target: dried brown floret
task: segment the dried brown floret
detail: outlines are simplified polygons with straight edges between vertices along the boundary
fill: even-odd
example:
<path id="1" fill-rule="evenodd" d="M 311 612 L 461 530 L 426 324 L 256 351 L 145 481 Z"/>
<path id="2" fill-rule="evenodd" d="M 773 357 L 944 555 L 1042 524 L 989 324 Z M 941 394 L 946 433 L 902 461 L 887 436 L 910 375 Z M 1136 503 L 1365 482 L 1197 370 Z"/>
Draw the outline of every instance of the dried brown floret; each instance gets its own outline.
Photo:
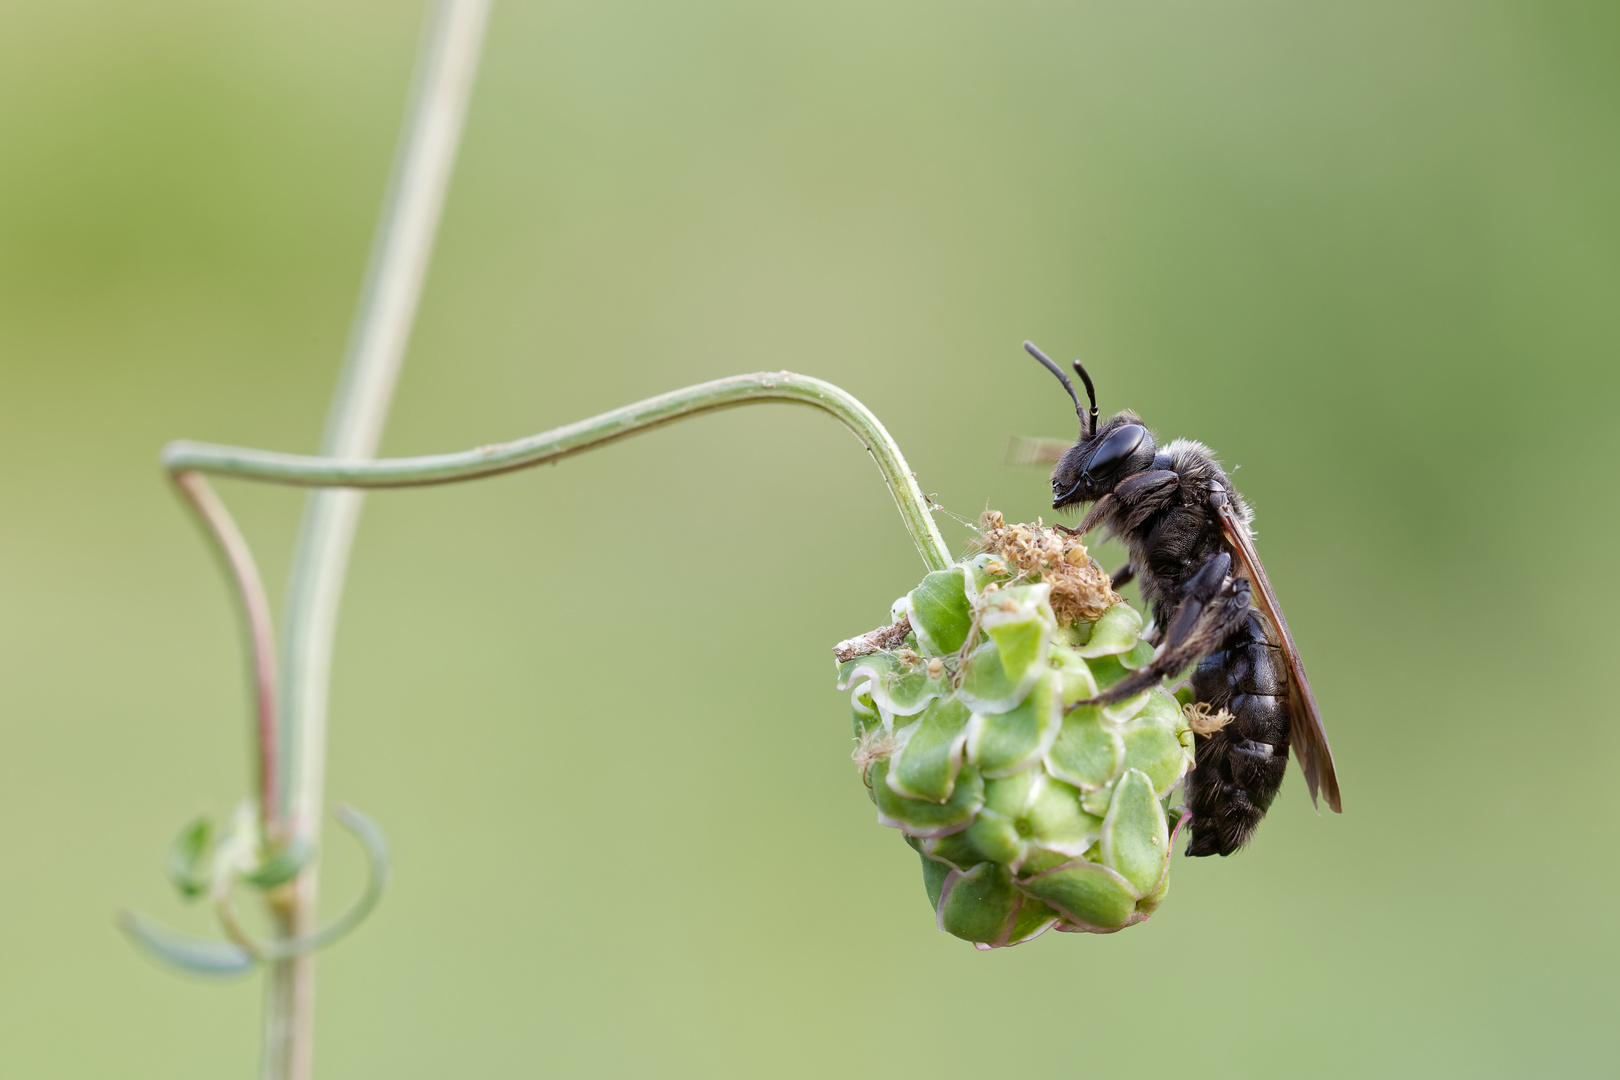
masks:
<path id="1" fill-rule="evenodd" d="M 997 555 L 1028 580 L 1045 582 L 1051 586 L 1051 604 L 1058 619 L 1065 624 L 1079 620 L 1094 621 L 1122 599 L 1112 588 L 1110 578 L 1089 555 L 1080 538 L 1043 525 L 1007 524 L 1000 512 L 989 510 L 981 516 L 979 548 L 983 551 Z"/>
<path id="2" fill-rule="evenodd" d="M 1233 716 L 1226 708 L 1214 709 L 1206 702 L 1191 702 L 1183 706 L 1183 711 L 1193 731 L 1204 736 L 1220 730 L 1233 720 Z"/>

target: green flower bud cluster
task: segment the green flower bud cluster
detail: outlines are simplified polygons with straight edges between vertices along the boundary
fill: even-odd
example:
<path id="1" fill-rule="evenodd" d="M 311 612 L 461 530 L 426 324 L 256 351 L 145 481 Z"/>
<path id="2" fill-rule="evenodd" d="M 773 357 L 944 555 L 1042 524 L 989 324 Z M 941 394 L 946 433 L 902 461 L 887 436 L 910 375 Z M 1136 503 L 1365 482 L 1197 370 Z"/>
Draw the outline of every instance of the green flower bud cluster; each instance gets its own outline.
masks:
<path id="1" fill-rule="evenodd" d="M 1160 688 L 1108 706 L 1078 705 L 1151 660 L 1140 614 L 1120 600 L 1075 539 L 1031 526 L 1001 527 L 999 515 L 987 515 L 984 551 L 927 577 L 892 607 L 893 626 L 840 644 L 838 689 L 851 691 L 858 746 L 854 756 L 883 824 L 898 829 L 921 857 L 925 887 L 940 928 L 983 949 L 1019 944 L 1048 930 L 1112 932 L 1147 919 L 1164 899 L 1173 833 L 1183 814 L 1169 807 L 1170 797 L 1193 762 L 1193 733 L 1178 700 Z M 1097 613 L 1060 622 L 1054 610 Z"/>

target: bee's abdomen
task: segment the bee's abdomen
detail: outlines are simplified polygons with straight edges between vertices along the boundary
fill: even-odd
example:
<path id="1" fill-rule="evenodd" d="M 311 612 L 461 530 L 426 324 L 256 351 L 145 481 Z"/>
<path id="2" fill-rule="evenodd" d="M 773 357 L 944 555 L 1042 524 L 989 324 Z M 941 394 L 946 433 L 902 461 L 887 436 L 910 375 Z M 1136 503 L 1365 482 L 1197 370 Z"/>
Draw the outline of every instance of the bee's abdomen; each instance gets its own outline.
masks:
<path id="1" fill-rule="evenodd" d="M 1246 621 L 1224 641 L 1220 650 L 1201 659 L 1190 682 L 1196 700 L 1232 713 L 1231 723 L 1209 735 L 1197 735 L 1196 764 L 1186 783 L 1193 837 L 1186 852 L 1190 855 L 1230 854 L 1246 843 L 1278 792 L 1288 763 L 1289 709 L 1287 675 L 1280 651 L 1270 643 L 1264 616 L 1252 608 Z"/>

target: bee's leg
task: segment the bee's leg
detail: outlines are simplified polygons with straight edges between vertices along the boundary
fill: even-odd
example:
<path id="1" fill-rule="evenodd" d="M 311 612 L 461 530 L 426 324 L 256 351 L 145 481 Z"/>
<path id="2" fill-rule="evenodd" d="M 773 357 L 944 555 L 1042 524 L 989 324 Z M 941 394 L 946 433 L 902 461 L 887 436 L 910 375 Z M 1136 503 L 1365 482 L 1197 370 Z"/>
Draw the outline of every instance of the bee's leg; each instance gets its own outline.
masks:
<path id="1" fill-rule="evenodd" d="M 1111 577 L 1112 586 L 1117 589 L 1127 584 L 1134 579 L 1135 572 L 1130 563 L 1128 562 L 1116 571 Z"/>
<path id="2" fill-rule="evenodd" d="M 1112 493 L 1119 503 L 1117 525 L 1122 533 L 1133 533 L 1155 514 L 1167 508 L 1174 502 L 1181 478 L 1174 470 L 1160 469 L 1136 474 L 1121 482 Z"/>
<path id="3" fill-rule="evenodd" d="M 1219 597 L 1231 567 L 1232 559 L 1229 553 L 1221 550 L 1205 561 L 1183 587 L 1183 595 L 1175 613 L 1168 622 L 1165 639 L 1167 648 L 1174 648 L 1189 637 L 1202 619 L 1210 604 Z"/>
<path id="4" fill-rule="evenodd" d="M 1250 604 L 1250 586 L 1246 578 L 1228 578 L 1232 557 L 1224 551 L 1207 559 L 1184 587 L 1182 601 L 1163 632 L 1163 643 L 1151 663 L 1080 704 L 1106 704 L 1126 699 L 1152 687 L 1170 675 L 1217 648 L 1222 640 L 1246 617 Z"/>
<path id="5" fill-rule="evenodd" d="M 1083 536 L 1088 533 L 1115 511 L 1119 502 L 1113 494 L 1109 493 L 1102 496 L 1085 516 L 1077 528 L 1063 530 L 1071 536 Z"/>

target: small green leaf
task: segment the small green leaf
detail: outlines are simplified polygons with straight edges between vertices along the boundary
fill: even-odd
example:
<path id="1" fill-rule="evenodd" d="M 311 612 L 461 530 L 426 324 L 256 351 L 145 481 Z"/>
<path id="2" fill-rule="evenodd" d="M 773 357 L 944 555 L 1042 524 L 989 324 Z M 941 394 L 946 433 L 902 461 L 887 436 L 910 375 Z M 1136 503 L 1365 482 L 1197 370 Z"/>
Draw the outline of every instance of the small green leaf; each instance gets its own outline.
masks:
<path id="1" fill-rule="evenodd" d="M 985 780 L 985 808 L 1009 818 L 1018 817 L 1025 812 L 1034 793 L 1038 777 L 1038 771 L 1030 770 L 1007 777 Z"/>
<path id="2" fill-rule="evenodd" d="M 1141 771 L 1147 777 L 1158 795 L 1166 794 L 1181 778 L 1189 767 L 1188 753 L 1172 730 L 1155 726 L 1142 726 L 1126 731 L 1123 736 L 1125 748 L 1124 768 Z"/>
<path id="3" fill-rule="evenodd" d="M 1098 708 L 1094 706 L 1078 706 L 1064 715 L 1058 735 L 1045 757 L 1046 769 L 1055 777 L 1086 790 L 1095 790 L 1103 786 L 1115 775 L 1124 759 L 1124 743 L 1119 733 L 1104 725 Z"/>
<path id="4" fill-rule="evenodd" d="M 1046 644 L 1047 629 L 1037 617 L 1029 619 L 1000 621 L 993 627 L 987 627 L 986 632 L 996 644 L 1001 658 L 1003 668 L 1011 678 L 1021 678 L 1024 672 L 1041 660 L 1042 647 Z"/>
<path id="5" fill-rule="evenodd" d="M 952 868 L 931 858 L 926 854 L 919 852 L 921 858 L 925 889 L 931 909 L 937 911 L 944 881 Z"/>
<path id="6" fill-rule="evenodd" d="M 1004 709 L 1014 707 L 1020 696 L 1018 683 L 1009 677 L 1002 666 L 999 653 L 993 642 L 984 642 L 969 653 L 962 666 L 959 696 L 971 706 L 985 707 L 998 704 Z"/>
<path id="7" fill-rule="evenodd" d="M 1134 886 L 1138 895 L 1146 894 L 1159 883 L 1169 856 L 1169 834 L 1165 815 L 1149 778 L 1139 770 L 1131 769 L 1126 772 L 1117 785 L 1109 812 L 1102 828 L 1101 846 L 1104 863 L 1118 872 Z"/>
<path id="8" fill-rule="evenodd" d="M 959 774 L 950 799 L 942 804 L 906 798 L 894 793 L 887 782 L 888 760 L 872 764 L 871 783 L 881 823 L 901 829 L 909 835 L 926 838 L 945 835 L 964 829 L 983 804 L 983 781 L 975 768 L 965 766 Z"/>
<path id="9" fill-rule="evenodd" d="M 1022 861 L 1027 844 L 1012 820 L 989 811 L 981 811 L 963 835 L 987 858 L 1003 865 L 1016 866 Z"/>
<path id="10" fill-rule="evenodd" d="M 1090 845 L 1099 839 L 1103 821 L 1083 811 L 1080 805 L 1080 792 L 1075 788 L 1056 779 L 1043 778 L 1023 818 L 1029 823 L 1032 841 L 1045 849 L 1067 853 L 1071 857 L 1081 856 Z"/>
<path id="11" fill-rule="evenodd" d="M 988 856 L 974 845 L 967 831 L 916 842 L 921 845 L 921 851 L 932 859 L 946 862 L 957 868 L 965 870 L 987 860 Z"/>
<path id="12" fill-rule="evenodd" d="M 1026 769 L 1038 762 L 1057 737 L 1063 716 L 1059 693 L 1059 680 L 1055 673 L 1050 673 L 1039 680 L 1019 706 L 1004 713 L 978 714 L 968 739 L 967 753 L 987 779 L 1006 776 Z"/>
<path id="13" fill-rule="evenodd" d="M 293 879 L 309 861 L 314 853 L 314 847 L 305 836 L 299 835 L 290 843 L 275 853 L 252 872 L 244 875 L 242 880 L 262 889 L 273 888 Z"/>
<path id="14" fill-rule="evenodd" d="M 1095 696 L 1099 688 L 1087 662 L 1072 648 L 1054 644 L 1049 655 L 1049 662 L 1057 673 L 1061 681 L 1063 705 L 1068 706 Z"/>
<path id="15" fill-rule="evenodd" d="M 1117 655 L 1105 655 L 1088 659 L 1088 666 L 1099 689 L 1106 689 L 1132 673 L 1121 664 Z M 845 688 L 840 684 L 839 689 Z"/>
<path id="16" fill-rule="evenodd" d="M 1116 872 L 1104 866 L 1076 860 L 1053 870 L 1020 880 L 1018 886 L 1024 893 L 1050 905 L 1079 927 L 1108 930 L 1126 926 L 1135 914 L 1137 895 L 1129 883 Z"/>
<path id="17" fill-rule="evenodd" d="M 257 960 L 243 948 L 234 944 L 194 938 L 171 931 L 133 911 L 119 913 L 118 924 L 133 941 L 152 957 L 170 966 L 190 974 L 219 979 L 234 978 L 247 974 L 256 966 Z"/>
<path id="18" fill-rule="evenodd" d="M 207 893 L 211 883 L 210 873 L 214 842 L 214 824 L 207 816 L 200 816 L 181 830 L 168 849 L 165 865 L 167 875 L 183 899 L 192 901 Z"/>
<path id="19" fill-rule="evenodd" d="M 951 871 L 944 884 L 937 910 L 940 928 L 956 936 L 977 943 L 996 945 L 1006 941 L 1024 899 L 1014 886 L 1007 868 L 990 863 L 982 863 L 968 872 Z"/>
<path id="20" fill-rule="evenodd" d="M 1145 667 L 1154 659 L 1157 650 L 1151 643 L 1145 640 L 1138 640 L 1129 651 L 1118 656 L 1120 663 L 1126 668 L 1134 671 Z"/>
<path id="21" fill-rule="evenodd" d="M 1102 718 L 1105 723 L 1117 726 L 1123 725 L 1132 719 L 1145 707 L 1152 696 L 1152 691 L 1145 691 L 1127 699 L 1102 706 L 1101 711 Z"/>
<path id="22" fill-rule="evenodd" d="M 870 683 L 863 683 L 852 691 L 853 736 L 859 739 L 882 724 L 882 719 L 872 700 L 868 691 Z"/>
<path id="23" fill-rule="evenodd" d="M 1056 624 L 1049 602 L 1050 585 L 1038 584 L 1001 590 L 988 599 L 988 605 L 981 615 L 981 623 L 986 633 L 997 645 L 1003 667 L 1011 678 L 1020 679 L 1032 667 L 1046 662 Z"/>
<path id="24" fill-rule="evenodd" d="M 908 658 L 897 652 L 880 652 L 857 658 L 841 665 L 837 688 L 843 690 L 864 687 L 877 708 L 895 716 L 911 716 L 923 710 L 931 700 L 950 692 L 949 675 L 943 668 L 937 678 L 930 678 L 927 661 L 919 656 Z"/>
<path id="25" fill-rule="evenodd" d="M 1074 861 L 1074 856 L 1064 853 L 1031 846 L 1026 852 L 1018 871 L 1021 875 L 1030 876 L 1050 870 Z"/>
<path id="26" fill-rule="evenodd" d="M 954 699 L 935 699 L 923 710 L 903 746 L 892 756 L 886 782 L 896 794 L 941 803 L 949 798 L 962 763 L 967 726 L 971 715 L 966 706 Z"/>
<path id="27" fill-rule="evenodd" d="M 1177 701 L 1161 688 L 1149 692 L 1148 697 L 1131 721 L 1131 726 L 1136 727 L 1150 725 L 1158 726 L 1172 732 L 1185 725 L 1185 718 Z"/>
<path id="28" fill-rule="evenodd" d="M 1082 791 L 1081 801 L 1082 809 L 1087 813 L 1100 818 L 1105 817 L 1111 805 L 1113 796 L 1116 779 L 1093 791 Z M 1099 861 L 1094 859 L 1090 861 Z"/>
<path id="29" fill-rule="evenodd" d="M 1108 608 L 1093 626 L 1086 644 L 1079 649 L 1081 655 L 1088 658 L 1101 657 L 1105 655 L 1127 654 L 1136 645 L 1143 626 L 1142 617 L 1133 607 L 1123 602 Z"/>
<path id="30" fill-rule="evenodd" d="M 1021 678 L 1013 679 L 1003 667 L 1000 651 L 994 641 L 981 643 L 970 653 L 962 667 L 960 686 L 956 695 L 978 713 L 1004 712 L 1018 706 L 1048 669 L 1041 665 L 1033 665 L 1023 672 Z"/>
<path id="31" fill-rule="evenodd" d="M 964 576 L 962 568 L 955 567 L 931 573 L 907 596 L 907 613 L 921 649 L 926 655 L 943 656 L 957 652 L 965 642 L 971 626 L 972 614 L 964 587 Z"/>
<path id="32" fill-rule="evenodd" d="M 1059 917 L 1058 912 L 1044 903 L 1027 896 L 1023 896 L 1021 906 L 1006 944 L 1009 946 L 1023 943 L 1037 937 L 1055 924 Z"/>
<path id="33" fill-rule="evenodd" d="M 1155 887 L 1142 897 L 1137 906 L 1138 911 L 1146 915 L 1151 915 L 1162 904 L 1168 893 L 1168 884 L 1169 878 L 1167 861 L 1165 869 Z"/>

